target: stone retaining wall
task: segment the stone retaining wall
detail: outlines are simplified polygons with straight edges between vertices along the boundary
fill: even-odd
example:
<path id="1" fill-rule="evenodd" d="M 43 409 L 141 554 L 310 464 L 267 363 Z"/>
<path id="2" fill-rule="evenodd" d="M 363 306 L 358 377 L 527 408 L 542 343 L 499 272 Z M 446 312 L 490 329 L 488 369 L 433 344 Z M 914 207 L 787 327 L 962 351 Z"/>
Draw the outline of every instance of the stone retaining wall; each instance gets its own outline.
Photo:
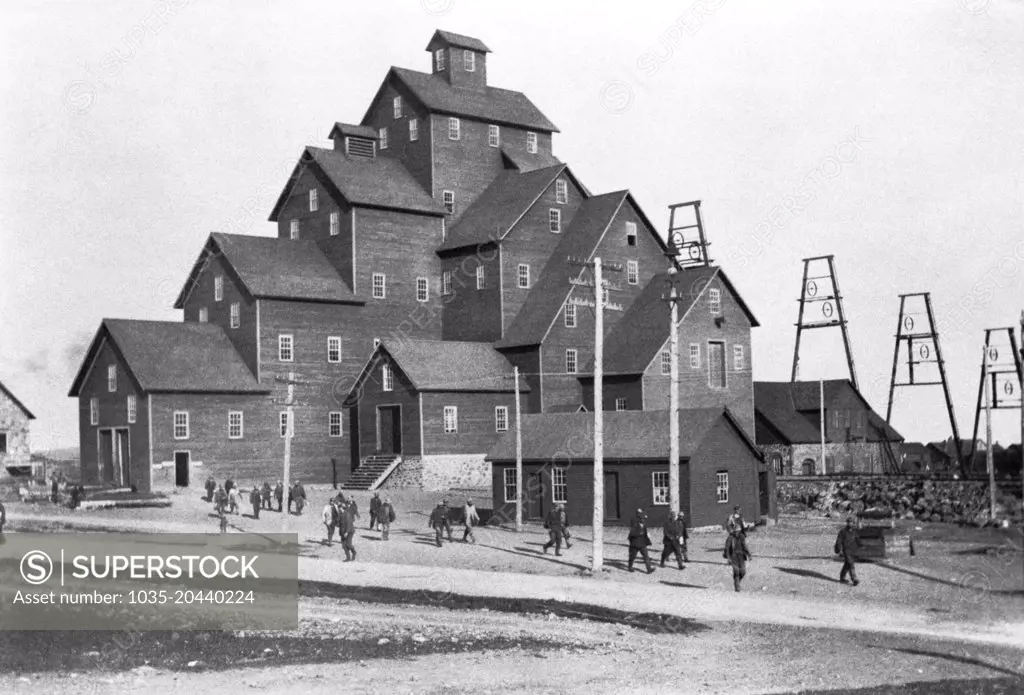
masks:
<path id="1" fill-rule="evenodd" d="M 380 489 L 404 489 L 413 488 L 431 491 L 441 491 L 453 488 L 490 489 L 492 483 L 490 463 L 484 460 L 485 453 L 462 455 L 438 455 L 404 459 L 382 485 Z"/>

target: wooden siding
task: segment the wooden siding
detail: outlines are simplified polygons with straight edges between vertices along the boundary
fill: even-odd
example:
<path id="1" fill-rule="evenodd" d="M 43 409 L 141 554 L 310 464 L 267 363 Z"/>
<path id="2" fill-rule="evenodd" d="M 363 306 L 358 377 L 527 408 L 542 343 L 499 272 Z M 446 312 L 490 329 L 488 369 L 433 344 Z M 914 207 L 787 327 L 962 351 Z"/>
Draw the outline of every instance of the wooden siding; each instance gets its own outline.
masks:
<path id="1" fill-rule="evenodd" d="M 541 382 L 540 373 L 540 350 L 539 345 L 501 350 L 503 356 L 511 363 L 519 368 L 521 384 L 529 387 L 531 391 L 523 394 L 522 405 L 522 414 L 542 412 Z"/>
<path id="2" fill-rule="evenodd" d="M 723 525 L 732 511 L 734 505 L 739 505 L 745 520 L 753 522 L 761 518 L 758 485 L 758 459 L 725 419 L 721 419 L 705 438 L 698 451 L 690 460 L 690 518 L 693 526 Z M 721 503 L 716 500 L 716 474 L 719 470 L 729 473 L 729 496 L 727 502 Z"/>
<path id="3" fill-rule="evenodd" d="M 424 392 L 422 396 L 423 410 L 423 450 L 426 455 L 486 453 L 503 434 L 495 431 L 495 406 L 506 406 L 509 410 L 509 428 L 514 427 L 515 398 L 513 393 L 439 392 Z M 458 407 L 458 433 L 445 434 L 443 424 L 443 410 L 446 405 Z M 525 395 L 522 405 L 525 405 Z"/>
<path id="4" fill-rule="evenodd" d="M 612 411 L 616 410 L 616 400 L 620 398 L 626 398 L 626 410 L 643 410 L 642 378 L 638 375 L 630 376 L 605 376 L 603 383 L 603 410 Z M 594 409 L 593 379 L 589 377 L 581 379 L 583 398 L 582 402 L 590 410 Z"/>
<path id="5" fill-rule="evenodd" d="M 388 127 L 388 149 L 382 150 L 378 147 L 378 156 L 392 157 L 401 161 L 406 168 L 429 195 L 433 195 L 432 141 L 433 135 L 430 125 L 430 114 L 424 110 L 417 110 L 420 104 L 405 87 L 395 80 L 388 80 L 381 88 L 378 99 L 373 102 L 363 123 L 377 131 L 381 128 Z M 412 117 L 418 119 L 418 139 L 411 142 L 409 134 L 409 121 Z M 396 95 L 402 97 L 402 116 L 398 119 L 394 118 L 393 99 Z"/>
<path id="6" fill-rule="evenodd" d="M 460 140 L 450 140 L 448 133 L 448 115 L 430 114 L 429 123 L 433 146 L 433 198 L 443 205 L 443 190 L 452 190 L 455 194 L 455 211 L 449 221 L 450 225 L 456 223 L 462 215 L 504 169 L 500 147 L 488 146 L 488 123 L 460 116 Z M 507 132 L 510 136 L 516 137 L 514 128 L 502 127 L 502 136 Z M 525 142 L 525 132 L 520 135 Z"/>
<path id="7" fill-rule="evenodd" d="M 501 338 L 501 258 L 502 254 L 497 245 L 489 244 L 454 255 L 447 255 L 440 260 L 442 271 L 451 273 L 452 294 L 443 297 L 443 325 L 442 336 L 444 340 L 493 342 Z M 485 283 L 484 289 L 478 291 L 476 281 L 476 268 L 484 267 Z"/>
<path id="8" fill-rule="evenodd" d="M 358 424 L 358 442 L 360 458 L 378 453 L 378 425 L 377 406 L 400 405 L 402 452 L 404 457 L 421 455 L 419 397 L 409 379 L 392 360 L 378 356 L 375 360 L 368 376 L 363 383 L 356 408 Z M 382 365 L 386 363 L 392 367 L 394 391 L 383 391 Z"/>

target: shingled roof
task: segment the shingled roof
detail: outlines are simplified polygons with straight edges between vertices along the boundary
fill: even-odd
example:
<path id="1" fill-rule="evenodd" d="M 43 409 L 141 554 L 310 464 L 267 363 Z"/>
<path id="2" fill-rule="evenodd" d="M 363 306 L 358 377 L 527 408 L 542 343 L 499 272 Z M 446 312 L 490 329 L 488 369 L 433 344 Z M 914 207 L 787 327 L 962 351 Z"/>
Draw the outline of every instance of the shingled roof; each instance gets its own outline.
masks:
<path id="1" fill-rule="evenodd" d="M 95 356 L 104 340 L 109 341 L 141 389 L 146 392 L 246 393 L 256 394 L 269 393 L 269 389 L 260 385 L 222 329 L 215 324 L 104 319 L 87 353 L 68 396 L 77 397 Z"/>
<path id="2" fill-rule="evenodd" d="M 403 84 L 426 109 L 432 112 L 466 117 L 496 124 L 504 124 L 542 132 L 559 132 L 558 128 L 521 92 L 488 86 L 472 88 L 453 86 L 442 76 L 392 66 L 385 80 L 385 84 L 393 77 Z M 363 119 L 364 124 L 371 118 L 377 99 L 375 98 Z"/>
<path id="3" fill-rule="evenodd" d="M 35 419 L 35 417 L 19 399 L 0 381 L 0 391 L 23 412 L 28 419 Z"/>
<path id="4" fill-rule="evenodd" d="M 755 411 L 793 443 L 813 443 L 821 441 L 818 426 L 801 416 L 800 412 L 820 412 L 821 402 L 819 381 L 776 382 L 754 381 Z M 841 391 L 847 390 L 859 400 L 868 413 L 866 441 L 903 441 L 904 437 L 876 413 L 848 379 L 835 379 L 823 381 L 826 406 L 841 396 Z M 810 426 L 809 430 L 796 424 L 800 418 Z M 835 441 L 831 436 L 826 441 Z"/>
<path id="5" fill-rule="evenodd" d="M 605 344 L 605 358 L 604 369 L 606 374 L 638 374 L 644 372 L 669 337 L 666 304 L 662 298 L 667 292 L 668 273 L 664 272 L 653 276 L 639 296 L 609 334 Z M 717 278 L 725 285 L 755 327 L 760 325 L 720 267 L 711 266 L 688 268 L 677 271 L 676 286 L 680 288 L 679 321 L 683 320 L 691 307 L 696 303 L 712 280 Z M 585 369 L 592 372 L 593 366 L 592 359 Z"/>
<path id="6" fill-rule="evenodd" d="M 559 465 L 566 465 L 573 460 L 593 461 L 593 415 L 589 413 L 545 413 L 521 416 L 523 459 L 530 461 L 550 460 L 557 455 Z M 604 460 L 667 460 L 668 410 L 605 412 L 604 417 Z M 712 428 L 724 419 L 743 441 L 754 456 L 760 459 L 760 452 L 727 408 L 682 409 L 679 414 L 680 458 L 689 458 L 695 454 Z M 495 444 L 486 457 L 489 461 L 514 461 L 516 457 L 516 432 L 510 431 Z"/>
<path id="7" fill-rule="evenodd" d="M 501 340 L 495 343 L 495 347 L 504 348 L 541 343 L 561 310 L 572 289 L 569 279 L 579 275 L 579 268 L 569 265 L 567 257 L 589 258 L 598 244 L 602 236 L 628 195 L 625 190 L 592 197 L 582 202 L 542 271 L 537 282 Z"/>
<path id="8" fill-rule="evenodd" d="M 567 168 L 563 163 L 552 167 L 527 172 L 505 171 L 499 174 L 462 216 L 458 223 L 451 228 L 440 250 L 451 250 L 501 240 L 538 200 L 544 192 Z"/>
<path id="9" fill-rule="evenodd" d="M 481 40 L 452 32 L 437 29 L 428 44 L 426 50 L 430 50 L 438 39 L 454 47 L 466 48 L 477 51 L 487 53 L 491 51 Z"/>
<path id="10" fill-rule="evenodd" d="M 211 233 L 175 303 L 175 308 L 182 308 L 209 258 L 219 257 L 237 282 L 253 297 L 259 298 L 361 304 L 366 301 L 354 295 L 327 259 L 315 241 Z"/>
<path id="11" fill-rule="evenodd" d="M 354 383 L 346 399 L 346 405 L 351 405 L 356 401 L 364 383 L 377 360 L 378 355 L 388 355 L 409 380 L 417 391 L 454 392 L 514 392 L 513 366 L 488 343 L 455 341 L 415 340 L 390 340 L 384 339 L 374 351 Z M 525 382 L 521 382 L 520 391 L 524 393 L 530 391 Z"/>
<path id="12" fill-rule="evenodd" d="M 427 193 L 396 157 L 380 157 L 370 158 L 346 155 L 344 151 L 307 146 L 273 209 L 269 219 L 275 223 L 282 208 L 289 197 L 298 178 L 306 166 L 312 166 L 322 181 L 333 189 L 332 193 L 342 198 L 351 205 L 418 212 L 442 217 L 447 211 Z"/>
<path id="13" fill-rule="evenodd" d="M 528 172 L 558 165 L 562 163 L 558 158 L 546 152 L 540 151 L 533 153 L 525 153 L 512 151 L 502 146 L 501 152 L 507 166 L 517 169 L 522 172 Z"/>

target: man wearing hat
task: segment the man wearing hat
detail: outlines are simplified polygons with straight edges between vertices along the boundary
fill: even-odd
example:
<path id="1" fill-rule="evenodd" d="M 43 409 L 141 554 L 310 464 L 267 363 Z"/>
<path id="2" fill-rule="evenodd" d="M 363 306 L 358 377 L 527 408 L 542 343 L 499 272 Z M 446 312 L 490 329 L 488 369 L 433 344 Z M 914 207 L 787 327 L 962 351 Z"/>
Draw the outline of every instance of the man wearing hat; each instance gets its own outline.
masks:
<path id="1" fill-rule="evenodd" d="M 443 499 L 433 510 L 428 521 L 428 526 L 434 529 L 435 533 L 435 542 L 438 547 L 442 547 L 442 539 L 445 529 L 448 528 L 449 541 L 451 541 L 450 535 L 451 531 L 447 499 Z"/>
<path id="2" fill-rule="evenodd" d="M 726 530 L 730 533 L 734 530 L 738 530 L 745 538 L 746 532 L 745 523 L 741 514 L 739 505 L 735 505 L 733 509 L 733 514 L 728 519 L 726 525 Z"/>
<path id="3" fill-rule="evenodd" d="M 666 561 L 672 553 L 675 555 L 679 569 L 681 570 L 685 569 L 683 562 L 682 544 L 685 543 L 686 535 L 686 529 L 680 514 L 676 512 L 670 512 L 668 519 L 664 525 L 663 530 L 663 550 L 661 556 L 660 566 L 664 568 Z"/>
<path id="4" fill-rule="evenodd" d="M 479 523 L 479 516 L 472 500 L 467 498 L 463 511 L 463 519 L 464 527 L 463 542 L 468 542 L 476 543 L 476 539 L 473 533 L 473 526 Z"/>
<path id="5" fill-rule="evenodd" d="M 549 532 L 549 541 L 544 544 L 545 555 L 550 547 L 555 547 L 556 552 L 556 556 L 560 556 L 560 551 L 562 543 L 565 539 L 565 516 L 563 504 L 559 503 L 548 513 L 545 522 L 545 527 Z"/>
<path id="6" fill-rule="evenodd" d="M 723 556 L 733 569 L 734 587 L 736 592 L 740 592 L 740 584 L 745 575 L 746 562 L 750 560 L 751 557 L 742 532 L 738 528 L 734 528 L 730 533 L 725 545 Z"/>
<path id="7" fill-rule="evenodd" d="M 642 554 L 647 570 L 648 574 L 653 573 L 654 568 L 651 563 L 647 549 L 651 544 L 646 525 L 646 515 L 642 509 L 638 509 L 635 517 L 631 524 L 630 530 L 628 536 L 629 545 L 628 558 L 628 572 L 634 572 L 633 565 L 638 553 Z"/>
<path id="8" fill-rule="evenodd" d="M 390 497 L 384 497 L 378 512 L 378 521 L 381 525 L 382 537 L 383 542 L 389 540 L 389 533 L 391 524 L 395 522 L 396 516 L 391 502 Z"/>
<path id="9" fill-rule="evenodd" d="M 856 575 L 855 568 L 856 551 L 859 547 L 859 541 L 854 524 L 854 517 L 848 517 L 844 528 L 839 531 L 834 548 L 835 553 L 842 556 L 844 561 L 840 574 L 840 583 L 846 583 L 846 575 L 849 574 L 852 585 L 856 587 L 859 583 Z"/>

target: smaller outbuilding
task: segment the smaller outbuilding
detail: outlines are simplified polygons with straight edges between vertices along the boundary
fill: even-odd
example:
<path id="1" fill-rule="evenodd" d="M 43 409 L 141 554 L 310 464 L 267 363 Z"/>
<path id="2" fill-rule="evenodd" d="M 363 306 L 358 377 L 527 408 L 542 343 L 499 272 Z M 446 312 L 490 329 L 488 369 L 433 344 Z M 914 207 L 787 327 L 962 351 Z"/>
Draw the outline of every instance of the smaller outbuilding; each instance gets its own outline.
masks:
<path id="1" fill-rule="evenodd" d="M 29 440 L 30 421 L 36 418 L 27 408 L 4 384 L 0 381 L 0 478 L 17 475 L 28 475 L 32 473 Z"/>
<path id="2" fill-rule="evenodd" d="M 722 525 L 737 504 L 745 519 L 753 521 L 774 513 L 774 477 L 765 467 L 757 447 L 728 408 L 720 407 L 679 411 L 680 507 L 691 527 Z M 564 502 L 570 525 L 592 524 L 594 442 L 592 413 L 547 413 L 522 416 L 524 518 L 542 520 L 555 504 Z M 651 525 L 663 523 L 669 510 L 669 410 L 605 412 L 604 419 L 604 518 L 609 523 L 627 523 L 639 508 L 647 512 Z M 516 484 L 516 436 L 512 430 L 497 442 L 486 458 L 492 463 L 494 511 L 500 519 L 515 519 Z M 762 474 L 765 478 L 763 488 L 758 484 Z"/>

